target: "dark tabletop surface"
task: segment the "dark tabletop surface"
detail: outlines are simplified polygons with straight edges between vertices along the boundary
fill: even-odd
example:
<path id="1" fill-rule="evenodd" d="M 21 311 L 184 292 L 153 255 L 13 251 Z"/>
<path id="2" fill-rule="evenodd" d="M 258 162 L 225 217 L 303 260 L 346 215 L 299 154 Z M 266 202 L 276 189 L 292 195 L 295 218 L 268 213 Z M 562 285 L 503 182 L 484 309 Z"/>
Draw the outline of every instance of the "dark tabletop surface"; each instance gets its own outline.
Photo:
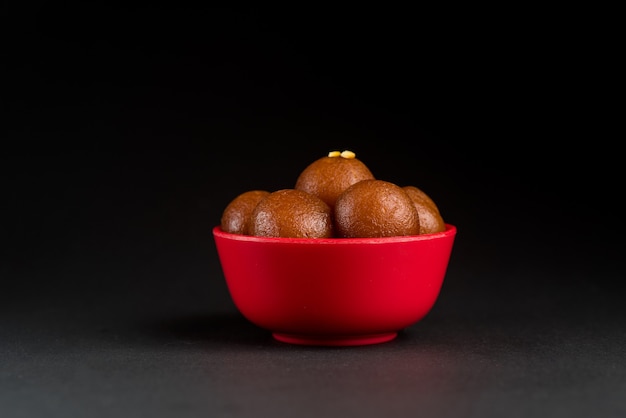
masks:
<path id="1" fill-rule="evenodd" d="M 245 416 L 606 417 L 626 417 L 626 321 L 619 142 L 606 124 L 616 112 L 604 104 L 604 93 L 612 91 L 613 57 L 600 47 L 611 25 L 591 38 L 548 13 L 499 22 L 460 12 L 379 10 L 233 9 L 184 5 L 127 7 L 66 5 L 32 2 L 15 9 L 13 37 L 5 53 L 9 75 L 2 101 L 8 121 L 3 124 L 0 292 L 0 417 L 241 417 Z M 229 298 L 211 233 L 228 201 L 245 190 L 288 188 L 306 165 L 333 149 L 353 149 L 378 178 L 422 187 L 438 204 L 446 221 L 459 228 L 441 295 L 430 313 L 390 342 L 360 347 L 307 347 L 280 343 L 241 316 Z"/>

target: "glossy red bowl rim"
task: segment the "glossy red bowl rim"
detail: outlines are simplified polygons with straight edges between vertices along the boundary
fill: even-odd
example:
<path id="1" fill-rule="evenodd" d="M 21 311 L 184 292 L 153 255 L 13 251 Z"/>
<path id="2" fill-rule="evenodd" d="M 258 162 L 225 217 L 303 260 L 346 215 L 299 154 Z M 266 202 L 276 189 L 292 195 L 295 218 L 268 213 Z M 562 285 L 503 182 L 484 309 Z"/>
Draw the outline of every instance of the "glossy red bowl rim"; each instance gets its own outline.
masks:
<path id="1" fill-rule="evenodd" d="M 233 240 L 271 244 L 272 243 L 303 245 L 334 245 L 383 244 L 407 242 L 424 241 L 440 238 L 456 234 L 457 230 L 456 225 L 445 223 L 446 228 L 445 231 L 428 234 L 367 238 L 294 238 L 272 237 L 263 237 L 248 235 L 230 233 L 222 231 L 219 225 L 214 227 L 212 232 L 216 235 Z"/>

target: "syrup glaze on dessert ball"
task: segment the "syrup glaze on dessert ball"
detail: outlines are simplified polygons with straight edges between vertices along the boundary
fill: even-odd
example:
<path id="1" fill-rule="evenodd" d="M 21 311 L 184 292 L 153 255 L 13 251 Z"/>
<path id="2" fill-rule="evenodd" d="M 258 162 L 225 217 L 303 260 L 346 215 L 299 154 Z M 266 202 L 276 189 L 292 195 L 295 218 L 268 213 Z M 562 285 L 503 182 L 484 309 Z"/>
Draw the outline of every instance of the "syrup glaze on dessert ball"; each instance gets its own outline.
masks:
<path id="1" fill-rule="evenodd" d="M 318 197 L 305 191 L 293 189 L 282 189 L 270 193 L 257 204 L 251 216 L 250 235 L 268 237 L 311 238 L 329 238 L 333 236 L 333 227 L 330 207 Z"/>
<path id="2" fill-rule="evenodd" d="M 342 192 L 337 199 L 334 212 L 335 233 L 338 237 L 351 238 L 384 237 L 412 235 L 418 235 L 420 230 L 419 215 L 414 203 L 407 193 L 399 186 L 394 183 L 378 179 L 368 179 L 355 183 Z"/>
<path id="3" fill-rule="evenodd" d="M 353 184 L 366 179 L 374 179 L 374 176 L 367 166 L 350 151 L 334 151 L 325 156 L 314 161 L 302 171 L 296 180 L 295 189 L 301 190 L 317 196 L 332 208 L 334 208 L 336 200 L 343 191 Z"/>
<path id="4" fill-rule="evenodd" d="M 221 221 L 221 229 L 226 232 L 237 234 L 249 235 L 250 222 L 252 213 L 257 204 L 265 197 L 271 193 L 265 190 L 249 190 L 237 196 L 227 205 L 222 214 Z"/>
<path id="5" fill-rule="evenodd" d="M 404 186 L 403 188 L 412 200 L 418 212 L 420 224 L 420 234 L 426 234 L 445 231 L 445 224 L 437 206 L 433 200 L 422 190 L 414 186 Z"/>

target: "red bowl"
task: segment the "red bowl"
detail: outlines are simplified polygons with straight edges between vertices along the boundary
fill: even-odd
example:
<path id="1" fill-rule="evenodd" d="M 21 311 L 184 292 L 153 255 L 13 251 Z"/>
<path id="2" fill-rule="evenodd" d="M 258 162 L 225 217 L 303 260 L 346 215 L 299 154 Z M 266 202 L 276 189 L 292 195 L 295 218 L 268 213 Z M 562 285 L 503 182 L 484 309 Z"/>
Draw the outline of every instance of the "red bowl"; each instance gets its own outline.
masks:
<path id="1" fill-rule="evenodd" d="M 377 238 L 268 238 L 224 233 L 219 226 L 212 230 L 224 277 L 234 304 L 244 317 L 254 324 L 271 332 L 275 339 L 283 342 L 306 345 L 349 346 L 380 343 L 393 340 L 399 331 L 421 320 L 433 307 L 439 295 L 447 269 L 456 233 L 456 226 L 447 224 L 444 232 L 423 235 Z"/>

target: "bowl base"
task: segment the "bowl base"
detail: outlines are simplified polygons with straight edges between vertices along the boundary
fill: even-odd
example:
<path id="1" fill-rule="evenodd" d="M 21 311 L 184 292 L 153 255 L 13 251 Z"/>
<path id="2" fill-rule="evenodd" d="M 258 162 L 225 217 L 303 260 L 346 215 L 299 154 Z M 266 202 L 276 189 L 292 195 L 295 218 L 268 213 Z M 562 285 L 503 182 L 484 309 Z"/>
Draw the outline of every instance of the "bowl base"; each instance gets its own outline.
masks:
<path id="1" fill-rule="evenodd" d="M 300 345 L 323 346 L 356 346 L 376 344 L 387 342 L 397 338 L 398 332 L 392 332 L 375 334 L 361 335 L 305 335 L 297 334 L 275 333 L 271 334 L 275 339 L 281 342 Z"/>

